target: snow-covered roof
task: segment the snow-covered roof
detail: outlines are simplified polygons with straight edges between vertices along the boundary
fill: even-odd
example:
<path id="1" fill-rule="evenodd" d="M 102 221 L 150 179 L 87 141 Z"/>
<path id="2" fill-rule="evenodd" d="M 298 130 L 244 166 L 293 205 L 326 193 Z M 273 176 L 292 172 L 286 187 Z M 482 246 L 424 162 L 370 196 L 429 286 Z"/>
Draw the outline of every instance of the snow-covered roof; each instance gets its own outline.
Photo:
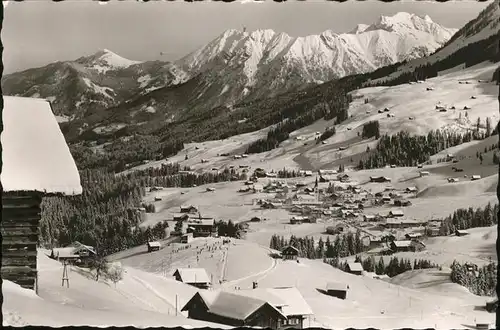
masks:
<path id="1" fill-rule="evenodd" d="M 309 315 L 313 314 L 311 309 L 297 288 L 293 287 L 285 287 L 281 288 L 260 288 L 244 290 L 238 290 L 237 292 L 242 295 L 253 298 L 262 300 L 267 302 L 274 307 L 279 308 L 284 316 L 299 315 Z"/>
<path id="2" fill-rule="evenodd" d="M 328 291 L 332 290 L 335 291 L 347 291 L 347 284 L 343 283 L 333 282 L 329 282 L 328 284 L 327 282 L 326 289 Z"/>
<path id="3" fill-rule="evenodd" d="M 362 264 L 357 262 L 350 262 L 352 263 L 348 263 L 349 270 L 352 271 L 362 271 L 364 270 Z"/>
<path id="4" fill-rule="evenodd" d="M 176 274 L 178 272 L 181 279 L 183 283 L 189 283 L 187 284 L 196 283 L 210 283 L 210 279 L 205 269 L 203 268 L 179 268 L 176 270 Z"/>
<path id="5" fill-rule="evenodd" d="M 146 243 L 151 247 L 161 247 L 161 244 L 160 243 L 156 241 L 154 241 Z"/>
<path id="6" fill-rule="evenodd" d="M 53 255 L 57 258 L 74 258 L 79 256 L 76 254 L 75 253 L 75 248 L 73 247 L 66 247 L 64 248 L 54 248 L 52 252 L 53 252 Z"/>
<path id="7" fill-rule="evenodd" d="M 394 245 L 397 247 L 407 247 L 411 246 L 412 242 L 410 241 L 393 241 Z"/>
<path id="8" fill-rule="evenodd" d="M 395 215 L 404 215 L 404 212 L 401 210 L 392 210 L 391 209 L 390 214 Z"/>
<path id="9" fill-rule="evenodd" d="M 188 226 L 212 226 L 215 224 L 215 220 L 213 219 L 204 219 L 200 220 L 193 218 L 191 218 L 189 224 L 188 222 Z"/>
<path id="10" fill-rule="evenodd" d="M 208 305 L 208 309 L 210 313 L 226 317 L 237 320 L 244 320 L 247 318 L 264 305 L 266 304 L 266 301 L 239 294 L 239 292 L 234 292 L 219 291 L 215 297 L 210 297 L 210 303 L 204 299 Z M 274 308 L 278 314 L 281 314 L 285 318 L 283 314 L 273 306 L 270 304 L 272 308 Z M 203 295 L 202 298 L 204 298 L 208 295 Z"/>
<path id="11" fill-rule="evenodd" d="M 0 179 L 4 192 L 15 191 L 35 191 L 49 193 L 60 193 L 68 195 L 77 195 L 82 193 L 79 173 L 68 146 L 53 113 L 49 102 L 43 99 L 3 96 L 4 104 L 2 119 L 4 128 L 1 134 L 2 154 L 3 165 Z"/>

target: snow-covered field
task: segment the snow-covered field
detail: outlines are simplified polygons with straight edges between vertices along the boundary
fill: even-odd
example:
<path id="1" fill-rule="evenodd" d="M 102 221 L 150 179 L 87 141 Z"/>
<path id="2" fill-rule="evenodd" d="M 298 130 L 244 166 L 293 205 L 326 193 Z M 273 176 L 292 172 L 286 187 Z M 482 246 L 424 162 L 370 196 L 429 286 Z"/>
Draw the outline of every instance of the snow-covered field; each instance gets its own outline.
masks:
<path id="1" fill-rule="evenodd" d="M 476 306 L 482 306 L 489 298 L 474 296 L 458 285 L 448 284 L 447 295 L 441 294 L 440 282 L 429 286 L 436 286 L 435 291 L 406 288 L 403 281 L 397 285 L 366 276 L 356 276 L 343 272 L 317 260 L 300 259 L 300 263 L 279 260 L 274 268 L 267 273 L 258 275 L 239 282 L 238 286 L 243 289 L 251 288 L 252 281 L 257 281 L 260 287 L 291 286 L 297 287 L 315 314 L 304 325 L 309 326 L 316 326 L 328 328 L 366 328 L 370 327 L 382 329 L 397 328 L 433 328 L 440 329 L 461 328 L 465 324 L 475 325 L 475 320 L 484 320 L 489 323 L 494 323 L 494 315 L 474 310 Z M 322 294 L 319 290 L 324 290 L 327 283 L 333 281 L 349 284 L 349 289 L 346 301 Z M 429 273 L 429 281 L 433 277 Z"/>
<path id="2" fill-rule="evenodd" d="M 399 252 L 392 255 L 400 258 L 404 258 L 412 261 L 416 259 L 423 259 L 428 260 L 436 264 L 449 267 L 455 260 L 462 263 L 467 262 L 471 262 L 478 265 L 483 265 L 487 264 L 491 261 L 496 262 L 496 250 L 497 226 L 481 228 L 474 228 L 467 230 L 470 234 L 466 236 L 459 237 L 455 236 L 443 237 L 432 237 L 421 240 L 426 246 L 424 251 L 416 252 Z M 392 256 L 384 256 L 384 262 L 388 262 Z M 354 257 L 348 257 L 344 260 L 354 261 Z M 370 254 L 364 252 L 361 256 L 365 257 Z M 375 256 L 377 261 L 381 257 Z"/>
<path id="3" fill-rule="evenodd" d="M 97 282 L 81 269 L 71 268 L 69 272 L 69 288 L 61 285 L 63 267 L 61 263 L 50 259 L 45 255 L 48 251 L 39 251 L 38 261 L 39 279 L 39 292 L 38 296 L 31 290 L 26 290 L 9 281 L 3 281 L 2 287 L 3 299 L 2 312 L 4 316 L 3 325 L 21 326 L 26 325 L 41 325 L 53 327 L 87 325 L 101 327 L 113 325 L 118 326 L 134 326 L 138 327 L 165 326 L 169 327 L 180 326 L 191 328 L 198 327 L 230 328 L 222 325 L 188 319 L 178 311 L 176 316 L 175 307 L 176 296 L 178 307 L 186 302 L 197 290 L 170 278 L 130 268 L 126 268 L 124 279 L 115 285 L 101 280 Z"/>

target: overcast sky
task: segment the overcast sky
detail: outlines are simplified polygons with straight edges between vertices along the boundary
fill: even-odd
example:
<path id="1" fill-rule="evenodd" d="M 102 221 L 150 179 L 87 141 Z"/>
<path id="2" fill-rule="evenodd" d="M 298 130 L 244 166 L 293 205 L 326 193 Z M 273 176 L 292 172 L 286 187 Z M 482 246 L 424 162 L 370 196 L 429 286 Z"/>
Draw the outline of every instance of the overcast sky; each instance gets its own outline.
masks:
<path id="1" fill-rule="evenodd" d="M 285 3 L 266 2 L 262 3 L 226 3 L 202 2 L 198 3 L 174 2 L 159 2 L 113 1 L 103 6 L 94 1 L 86 0 L 55 2 L 44 0 L 31 0 L 11 3 L 5 8 L 3 27 L 1 34 L 4 50 L 3 61 L 6 73 L 42 66 L 59 60 L 72 60 L 85 55 L 89 55 L 106 48 L 124 57 L 135 60 L 175 60 L 205 44 L 229 28 L 240 29 L 246 26 L 247 30 L 268 29 L 287 33 L 292 36 L 304 36 L 330 30 L 339 33 L 351 31 L 358 23 L 372 24 L 381 15 L 392 15 L 400 11 L 404 11 L 421 15 L 427 14 L 436 22 L 448 27 L 459 28 L 472 19 L 491 2 L 463 1 L 451 1 L 444 3 L 417 1 L 406 1 L 398 3 L 383 3 L 374 1 L 337 3 L 321 0 L 300 2 L 291 0 Z"/>

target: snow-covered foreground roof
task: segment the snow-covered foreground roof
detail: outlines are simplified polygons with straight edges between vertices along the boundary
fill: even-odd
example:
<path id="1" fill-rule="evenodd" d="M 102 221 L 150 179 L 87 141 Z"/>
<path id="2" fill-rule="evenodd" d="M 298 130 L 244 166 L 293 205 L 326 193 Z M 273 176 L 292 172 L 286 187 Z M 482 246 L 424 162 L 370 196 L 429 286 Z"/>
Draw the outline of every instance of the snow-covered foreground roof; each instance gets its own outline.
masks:
<path id="1" fill-rule="evenodd" d="M 39 99 L 4 96 L 3 121 L 4 130 L 1 134 L 2 154 L 3 168 L 2 166 L 1 180 L 4 191 L 36 191 L 50 193 L 62 193 L 68 195 L 82 194 L 82 190 L 78 170 L 48 101 Z"/>
<path id="2" fill-rule="evenodd" d="M 201 268 L 180 268 L 175 271 L 179 273 L 179 274 L 183 283 L 189 283 L 187 284 L 196 283 L 210 283 L 210 279 L 205 269 Z"/>

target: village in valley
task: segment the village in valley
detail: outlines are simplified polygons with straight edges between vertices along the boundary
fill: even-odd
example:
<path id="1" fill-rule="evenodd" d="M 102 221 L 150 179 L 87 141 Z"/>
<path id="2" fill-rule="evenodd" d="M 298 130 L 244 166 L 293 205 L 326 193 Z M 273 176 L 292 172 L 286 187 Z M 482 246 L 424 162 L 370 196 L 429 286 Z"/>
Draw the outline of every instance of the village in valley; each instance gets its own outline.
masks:
<path id="1" fill-rule="evenodd" d="M 228 30 L 210 43 L 178 61 L 131 61 L 106 50 L 77 59 L 4 75 L 2 150 L 2 282 L 4 326 L 106 326 L 217 328 L 249 327 L 282 330 L 314 327 L 327 329 L 374 328 L 492 329 L 498 309 L 497 272 L 499 133 L 499 87 L 498 50 L 500 2 L 493 0 L 463 28 L 445 28 L 427 17 L 402 12 L 381 18 L 371 26 L 360 24 L 351 32 L 340 35 L 327 31 L 320 35 L 293 38 L 267 30 Z M 276 95 L 258 91 L 269 75 L 251 73 L 253 64 L 278 76 L 266 82 L 280 90 Z M 280 61 L 263 60 L 275 52 Z M 70 114 L 66 101 L 79 111 Z"/>

